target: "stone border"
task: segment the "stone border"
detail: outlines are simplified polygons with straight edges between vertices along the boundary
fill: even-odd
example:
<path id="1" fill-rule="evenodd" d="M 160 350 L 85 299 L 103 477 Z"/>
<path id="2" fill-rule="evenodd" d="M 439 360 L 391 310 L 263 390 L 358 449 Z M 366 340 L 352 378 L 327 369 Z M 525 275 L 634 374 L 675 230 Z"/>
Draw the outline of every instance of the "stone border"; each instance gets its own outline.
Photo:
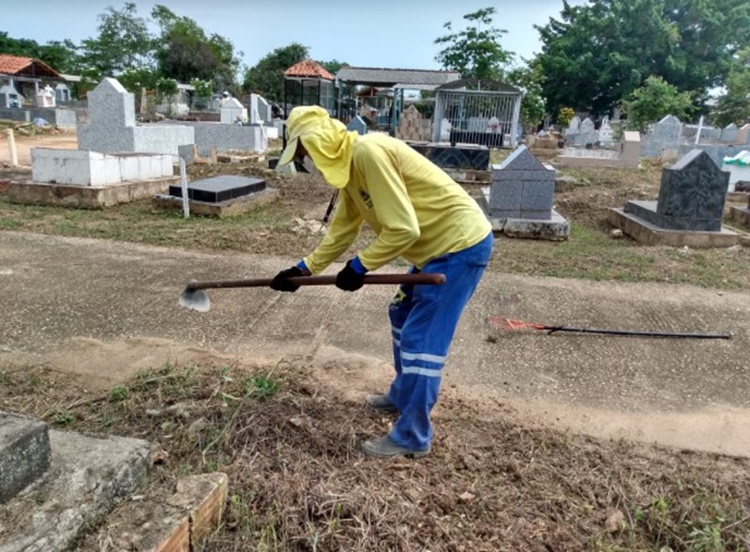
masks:
<path id="1" fill-rule="evenodd" d="M 180 182 L 178 176 L 169 178 L 138 182 L 130 182 L 117 185 L 103 186 L 79 186 L 28 182 L 30 183 L 11 182 L 8 188 L 8 200 L 13 203 L 94 209 L 99 209 L 150 197 L 167 191 L 170 185 Z"/>

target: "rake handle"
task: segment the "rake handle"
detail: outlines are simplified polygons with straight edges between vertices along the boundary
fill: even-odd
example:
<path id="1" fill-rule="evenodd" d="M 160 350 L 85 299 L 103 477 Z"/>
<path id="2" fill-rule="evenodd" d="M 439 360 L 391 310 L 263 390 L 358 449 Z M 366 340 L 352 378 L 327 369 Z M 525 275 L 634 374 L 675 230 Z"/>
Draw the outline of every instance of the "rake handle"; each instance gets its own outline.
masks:
<path id="1" fill-rule="evenodd" d="M 368 274 L 364 276 L 364 284 L 395 284 L 428 285 L 443 285 L 446 280 L 445 274 L 416 273 L 418 274 Z M 186 287 L 187 290 L 253 287 L 265 287 L 270 285 L 273 280 L 272 278 L 258 278 L 253 279 L 206 281 L 197 281 L 189 282 Z M 334 285 L 336 281 L 336 275 L 325 275 L 321 276 L 307 276 L 289 277 L 289 281 L 301 286 Z"/>
<path id="2" fill-rule="evenodd" d="M 569 327 L 565 326 L 556 326 L 532 325 L 537 329 L 548 330 L 550 334 L 563 331 L 583 333 L 591 333 L 615 335 L 628 335 L 637 336 L 660 337 L 693 338 L 716 339 L 730 339 L 732 334 L 714 334 L 692 333 L 659 332 L 655 331 L 642 331 L 620 330 Z"/>

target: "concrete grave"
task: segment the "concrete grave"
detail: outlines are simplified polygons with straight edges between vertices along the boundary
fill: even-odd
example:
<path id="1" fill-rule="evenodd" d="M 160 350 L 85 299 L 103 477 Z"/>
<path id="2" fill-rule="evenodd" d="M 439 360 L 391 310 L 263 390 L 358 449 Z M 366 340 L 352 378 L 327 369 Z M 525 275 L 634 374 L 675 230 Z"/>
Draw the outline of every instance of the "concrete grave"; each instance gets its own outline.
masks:
<path id="1" fill-rule="evenodd" d="M 31 152 L 32 160 L 32 178 L 34 182 L 82 186 L 107 186 L 116 185 L 126 182 L 134 182 L 158 179 L 168 179 L 173 177 L 172 156 L 163 154 L 106 154 L 83 150 L 70 150 L 47 148 L 33 148 Z"/>
<path id="2" fill-rule="evenodd" d="M 133 153 L 107 154 L 82 150 L 70 150 L 46 148 L 32 148 L 32 182 L 11 182 L 8 189 L 9 199 L 12 203 L 61 206 L 83 208 L 101 208 L 145 198 L 164 192 L 171 183 L 176 181 L 171 155 L 161 154 L 137 154 Z"/>
<path id="3" fill-rule="evenodd" d="M 21 491 L 42 476 L 49 467 L 51 454 L 47 424 L 43 422 L 24 417 L 0 412 L 0 504 L 6 503 Z"/>
<path id="4" fill-rule="evenodd" d="M 219 217 L 236 215 L 250 210 L 275 198 L 278 190 L 267 188 L 265 180 L 232 175 L 222 175 L 187 183 L 190 213 L 198 215 Z M 181 210 L 183 205 L 182 187 L 178 184 L 169 187 L 169 195 L 160 195 L 152 198 L 152 206 L 157 210 Z"/>
<path id="5" fill-rule="evenodd" d="M 56 106 L 56 98 L 54 90 L 48 85 L 39 90 L 36 96 L 37 107 L 44 108 L 52 108 Z"/>
<path id="6" fill-rule="evenodd" d="M 618 151 L 602 149 L 591 149 L 565 148 L 563 152 L 556 160 L 557 165 L 563 167 L 622 167 L 637 168 L 640 161 L 641 142 L 639 133 L 634 131 L 625 131 Z"/>
<path id="7" fill-rule="evenodd" d="M 750 228 L 750 194 L 748 197 L 748 203 L 746 207 L 730 206 L 730 215 L 731 219 Z"/>
<path id="8" fill-rule="evenodd" d="M 206 122 L 204 123 L 191 123 L 194 130 L 195 143 L 201 151 L 208 151 L 214 147 L 219 152 L 237 151 L 262 152 L 268 151 L 268 132 L 274 127 L 263 127 L 259 125 L 240 126 Z"/>
<path id="9" fill-rule="evenodd" d="M 604 147 L 610 148 L 615 145 L 614 133 L 613 129 L 608 120 L 605 118 L 600 127 L 599 132 L 599 140 L 600 144 Z"/>
<path id="10" fill-rule="evenodd" d="M 750 145 L 750 123 L 748 123 L 739 128 L 737 134 L 735 143 L 738 145 Z"/>
<path id="11" fill-rule="evenodd" d="M 252 93 L 250 96 L 250 124 L 259 124 L 270 125 L 273 121 L 272 109 L 269 103 L 261 95 Z"/>
<path id="12" fill-rule="evenodd" d="M 20 108 L 23 103 L 23 98 L 12 84 L 6 84 L 0 87 L 0 107 L 5 108 Z"/>
<path id="13" fill-rule="evenodd" d="M 490 155 L 490 149 L 486 146 L 471 144 L 458 144 L 455 146 L 443 143 L 425 142 L 407 142 L 410 146 L 441 168 L 453 170 L 465 170 L 486 171 L 489 165 Z"/>
<path id="14" fill-rule="evenodd" d="M 105 78 L 89 95 L 89 124 L 79 126 L 77 130 L 78 149 L 107 153 L 135 152 L 168 154 L 177 158 L 179 154 L 178 146 L 195 143 L 195 134 L 193 128 L 183 125 L 158 125 L 136 126 L 134 95 L 126 91 L 122 85 L 114 78 Z"/>
<path id="15" fill-rule="evenodd" d="M 593 122 L 589 118 L 585 118 L 581 123 L 574 141 L 575 145 L 580 146 L 585 146 L 597 144 L 599 141 L 599 135 Z"/>
<path id="16" fill-rule="evenodd" d="M 363 135 L 367 134 L 367 124 L 363 118 L 356 114 L 352 119 L 346 126 L 346 130 L 352 131 L 358 134 Z"/>
<path id="17" fill-rule="evenodd" d="M 0 524 L 0 549 L 4 552 L 60 552 L 70 550 L 83 535 L 118 505 L 128 498 L 146 482 L 149 464 L 149 442 L 115 437 L 101 438 L 89 437 L 72 432 L 50 431 L 45 423 L 19 416 L 0 412 Z"/>
<path id="18" fill-rule="evenodd" d="M 220 120 L 221 124 L 229 125 L 242 124 L 248 121 L 248 111 L 237 98 L 230 97 L 223 102 L 220 111 Z"/>
<path id="19" fill-rule="evenodd" d="M 552 208 L 555 188 L 555 169 L 538 161 L 526 146 L 520 146 L 501 164 L 492 166 L 491 186 L 482 190 L 484 198 L 483 206 L 495 230 L 514 237 L 545 239 L 558 241 L 566 239 L 569 235 L 569 223 Z"/>
<path id="20" fill-rule="evenodd" d="M 367 134 L 368 129 L 366 124 L 364 120 L 358 115 L 357 115 L 351 119 L 347 125 L 347 130 L 356 132 L 361 135 Z"/>
<path id="21" fill-rule="evenodd" d="M 663 170 L 661 185 L 657 201 L 629 201 L 623 210 L 614 209 L 610 211 L 610 221 L 636 240 L 651 244 L 702 247 L 728 247 L 738 243 L 739 235 L 722 228 L 722 219 L 728 186 L 729 174 L 722 171 L 706 152 L 695 149 L 672 166 Z"/>
<path id="22" fill-rule="evenodd" d="M 734 123 L 728 124 L 728 126 L 721 130 L 720 141 L 729 144 L 735 144 L 737 140 L 738 134 L 738 127 Z"/>

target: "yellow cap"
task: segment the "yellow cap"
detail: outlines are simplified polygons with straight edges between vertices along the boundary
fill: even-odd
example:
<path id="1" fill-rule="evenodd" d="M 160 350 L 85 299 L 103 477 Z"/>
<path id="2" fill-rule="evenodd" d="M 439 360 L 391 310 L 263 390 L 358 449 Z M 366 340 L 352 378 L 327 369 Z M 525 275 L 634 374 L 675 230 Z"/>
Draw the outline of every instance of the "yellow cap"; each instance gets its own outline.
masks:
<path id="1" fill-rule="evenodd" d="M 318 106 L 306 106 L 293 108 L 286 122 L 288 139 L 287 146 L 280 157 L 277 167 L 281 167 L 292 162 L 300 139 L 316 167 L 329 184 L 337 188 L 342 188 L 348 184 L 352 154 L 352 145 L 358 136 L 356 132 L 349 132 L 341 122 L 330 117 L 326 110 Z"/>

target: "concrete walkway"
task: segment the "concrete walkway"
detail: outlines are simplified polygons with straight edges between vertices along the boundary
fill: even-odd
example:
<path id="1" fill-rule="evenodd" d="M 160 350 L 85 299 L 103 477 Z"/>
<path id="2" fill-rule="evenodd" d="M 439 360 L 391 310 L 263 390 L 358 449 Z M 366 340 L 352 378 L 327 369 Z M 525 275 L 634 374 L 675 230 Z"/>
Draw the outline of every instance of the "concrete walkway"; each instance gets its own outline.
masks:
<path id="1" fill-rule="evenodd" d="M 602 283 L 488 273 L 463 318 L 447 365 L 444 385 L 478 400 L 506 405 L 527 421 L 602 436 L 627 438 L 750 457 L 750 295 L 674 285 Z M 99 240 L 78 239 L 0 231 L 0 288 L 3 292 L 0 325 L 0 369 L 41 362 L 86 375 L 93 385 L 110 386 L 144 367 L 160 367 L 167 361 L 189 362 L 209 353 L 226 357 L 272 361 L 288 355 L 308 355 L 316 365 L 316 373 L 354 396 L 385 386 L 389 380 L 390 340 L 386 308 L 394 289 L 390 286 L 369 286 L 352 295 L 330 287 L 304 287 L 294 294 L 281 294 L 266 288 L 211 291 L 213 309 L 205 315 L 180 308 L 176 301 L 187 280 L 267 277 L 296 260 L 229 253 L 208 254 Z M 732 340 L 659 339 L 568 334 L 549 335 L 536 331 L 497 332 L 487 321 L 493 315 L 547 324 L 624 329 L 735 334 Z"/>

